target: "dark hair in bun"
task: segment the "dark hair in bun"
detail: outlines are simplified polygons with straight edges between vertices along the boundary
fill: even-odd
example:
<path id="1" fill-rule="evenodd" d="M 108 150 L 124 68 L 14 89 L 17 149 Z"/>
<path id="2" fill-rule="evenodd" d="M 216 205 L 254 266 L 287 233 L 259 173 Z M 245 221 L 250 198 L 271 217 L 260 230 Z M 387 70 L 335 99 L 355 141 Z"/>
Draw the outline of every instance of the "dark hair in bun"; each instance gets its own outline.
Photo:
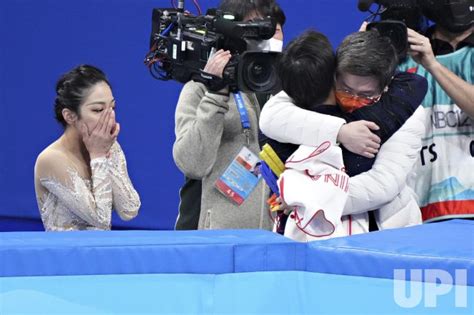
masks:
<path id="1" fill-rule="evenodd" d="M 56 120 L 64 126 L 66 126 L 66 122 L 62 114 L 62 110 L 66 108 L 79 115 L 79 107 L 86 96 L 89 89 L 98 83 L 103 82 L 107 83 L 110 87 L 110 84 L 105 75 L 100 69 L 90 65 L 80 65 L 61 76 L 56 85 L 56 95 L 54 108 L 55 112 Z"/>

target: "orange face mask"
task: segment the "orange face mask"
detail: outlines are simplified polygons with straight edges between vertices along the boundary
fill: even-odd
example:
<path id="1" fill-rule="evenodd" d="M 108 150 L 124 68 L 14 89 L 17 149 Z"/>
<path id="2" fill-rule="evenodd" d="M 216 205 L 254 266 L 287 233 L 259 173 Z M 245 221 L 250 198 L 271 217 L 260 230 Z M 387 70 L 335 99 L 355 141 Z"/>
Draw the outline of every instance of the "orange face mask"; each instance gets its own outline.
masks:
<path id="1" fill-rule="evenodd" d="M 352 94 L 346 91 L 340 90 L 336 90 L 335 95 L 337 102 L 343 110 L 345 112 L 351 112 L 357 109 L 376 103 L 380 98 L 380 96 L 374 97 L 363 97 Z"/>

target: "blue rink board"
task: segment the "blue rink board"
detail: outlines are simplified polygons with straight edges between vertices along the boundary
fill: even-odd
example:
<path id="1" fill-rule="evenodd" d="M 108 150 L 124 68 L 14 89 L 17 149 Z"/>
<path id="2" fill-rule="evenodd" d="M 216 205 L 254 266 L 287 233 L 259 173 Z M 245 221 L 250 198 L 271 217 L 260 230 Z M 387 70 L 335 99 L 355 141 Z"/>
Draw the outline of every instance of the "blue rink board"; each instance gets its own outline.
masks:
<path id="1" fill-rule="evenodd" d="M 395 269 L 401 269 L 409 273 L 418 269 L 426 276 L 426 271 L 438 269 L 449 277 L 440 278 L 444 284 L 456 278 L 456 269 L 467 274 L 464 281 L 474 287 L 474 250 L 473 243 L 474 221 L 455 220 L 447 222 L 423 225 L 410 228 L 378 232 L 305 244 L 294 242 L 277 234 L 265 231 L 253 230 L 175 231 L 151 231 L 73 232 L 61 233 L 27 232 L 0 233 L 0 276 L 70 275 L 168 273 L 188 273 L 213 274 L 264 271 L 305 271 L 393 279 Z"/>
<path id="2" fill-rule="evenodd" d="M 305 270 L 305 244 L 294 242 L 280 235 L 262 230 L 215 230 L 213 231 L 95 231 L 73 232 L 12 232 L 0 233 L 0 276 L 70 275 L 115 274 L 165 273 L 211 273 L 215 274 L 252 271 Z"/>
<path id="3" fill-rule="evenodd" d="M 98 276 L 15 277 L 0 278 L 0 314 L 7 314 L 137 314 L 147 313 L 176 314 L 342 314 L 474 314 L 474 288 L 465 286 L 451 287 L 442 295 L 435 294 L 441 287 L 433 289 L 425 286 L 420 287 L 424 294 L 416 301 L 418 305 L 412 308 L 403 307 L 398 304 L 406 305 L 400 299 L 396 303 L 394 281 L 386 279 L 312 273 L 297 271 L 261 272 L 213 275 L 181 274 L 106 275 Z M 430 307 L 430 300 L 436 303 Z M 459 300 L 456 305 L 456 294 Z"/>
<path id="4" fill-rule="evenodd" d="M 401 229 L 388 230 L 351 236 L 352 237 L 337 238 L 308 244 L 307 266 L 306 271 L 372 277 L 386 278 L 393 279 L 394 269 L 420 269 L 424 271 L 430 269 L 440 269 L 449 273 L 454 280 L 457 270 L 465 270 L 467 274 L 467 284 L 474 287 L 474 220 L 452 220 L 443 222 L 427 224 Z"/>

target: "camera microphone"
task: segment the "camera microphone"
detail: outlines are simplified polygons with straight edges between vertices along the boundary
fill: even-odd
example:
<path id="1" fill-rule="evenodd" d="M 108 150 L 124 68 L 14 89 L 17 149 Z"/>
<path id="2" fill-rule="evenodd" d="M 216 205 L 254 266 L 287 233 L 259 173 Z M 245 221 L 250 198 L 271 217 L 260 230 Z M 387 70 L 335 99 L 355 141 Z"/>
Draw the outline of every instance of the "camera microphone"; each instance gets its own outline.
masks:
<path id="1" fill-rule="evenodd" d="M 242 31 L 238 28 L 238 26 L 234 21 L 223 18 L 219 17 L 221 18 L 217 18 L 214 22 L 214 26 L 217 32 L 221 33 L 226 36 L 234 37 L 238 38 L 242 35 Z"/>
<path id="2" fill-rule="evenodd" d="M 264 40 L 269 39 L 274 36 L 275 30 L 275 26 L 274 20 L 270 19 L 266 19 L 261 21 L 237 22 L 220 17 L 214 20 L 214 25 L 216 32 L 221 33 L 226 36 L 230 38 L 234 38 L 238 39 L 242 38 Z"/>
<path id="3" fill-rule="evenodd" d="M 369 11 L 370 7 L 375 1 L 376 0 L 359 0 L 358 3 L 358 9 L 363 12 Z"/>

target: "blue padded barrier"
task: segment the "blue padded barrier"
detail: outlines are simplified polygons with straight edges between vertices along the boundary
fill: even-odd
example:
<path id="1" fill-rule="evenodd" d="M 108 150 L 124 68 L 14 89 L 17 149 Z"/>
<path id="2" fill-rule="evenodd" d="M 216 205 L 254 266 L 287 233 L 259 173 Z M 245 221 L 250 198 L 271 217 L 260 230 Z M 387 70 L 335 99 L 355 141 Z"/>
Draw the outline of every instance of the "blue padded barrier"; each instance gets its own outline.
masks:
<path id="1" fill-rule="evenodd" d="M 324 241 L 308 243 L 307 270 L 315 272 L 339 274 L 393 279 L 394 269 L 403 269 L 407 270 L 418 269 L 439 269 L 449 272 L 454 280 L 456 269 L 467 270 L 467 285 L 474 285 L 474 221 L 464 220 L 452 220 L 438 223 L 426 224 L 408 228 L 389 230 L 352 236 L 343 238 L 336 238 Z"/>
<path id="2" fill-rule="evenodd" d="M 450 274 L 452 279 L 456 279 L 456 270 L 464 270 L 467 274 L 466 284 L 474 286 L 474 252 L 473 243 L 474 221 L 455 220 L 403 229 L 391 230 L 305 244 L 294 242 L 277 234 L 265 231 L 251 230 L 179 231 L 119 231 L 103 232 L 97 231 L 57 233 L 33 232 L 16 232 L 0 233 L 0 276 L 56 275 L 122 274 L 153 273 L 211 273 L 215 274 L 241 272 L 294 270 L 393 279 L 395 269 L 414 270 L 440 269 Z"/>
<path id="3" fill-rule="evenodd" d="M 296 243 L 280 235 L 266 231 L 258 230 L 215 230 L 213 231 L 106 231 L 62 232 L 12 232 L 0 233 L 0 276 L 67 275 L 160 273 L 210 273 L 214 274 L 238 272 L 277 270 L 305 270 L 305 244 Z"/>

